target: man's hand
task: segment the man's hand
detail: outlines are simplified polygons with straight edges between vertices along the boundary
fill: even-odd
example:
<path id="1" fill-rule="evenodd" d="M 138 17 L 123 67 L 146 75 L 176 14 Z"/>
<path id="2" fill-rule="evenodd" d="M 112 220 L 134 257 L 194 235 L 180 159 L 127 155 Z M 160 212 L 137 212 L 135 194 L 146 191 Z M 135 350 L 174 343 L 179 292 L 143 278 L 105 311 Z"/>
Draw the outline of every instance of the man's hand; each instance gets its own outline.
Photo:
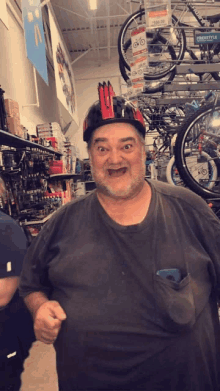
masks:
<path id="1" fill-rule="evenodd" d="M 66 315 L 64 311 L 60 305 L 57 301 L 51 301 L 49 300 L 42 304 L 38 309 L 35 314 L 34 319 L 34 328 L 36 339 L 46 344 L 53 344 L 56 339 L 60 329 L 62 321 L 66 319 Z"/>

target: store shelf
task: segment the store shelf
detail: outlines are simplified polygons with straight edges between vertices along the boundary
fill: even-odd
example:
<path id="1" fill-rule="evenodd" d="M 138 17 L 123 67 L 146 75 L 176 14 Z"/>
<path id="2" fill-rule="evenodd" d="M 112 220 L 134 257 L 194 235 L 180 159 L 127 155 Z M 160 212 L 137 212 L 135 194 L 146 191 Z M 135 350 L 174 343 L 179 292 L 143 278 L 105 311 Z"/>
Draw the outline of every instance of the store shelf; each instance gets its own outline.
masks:
<path id="1" fill-rule="evenodd" d="M 22 225 L 27 226 L 33 225 L 42 224 L 46 223 L 55 212 L 52 212 L 52 213 L 48 215 L 43 219 L 42 220 L 28 221 L 22 222 Z"/>
<path id="2" fill-rule="evenodd" d="M 166 85 L 165 83 L 164 87 L 164 91 L 166 92 L 181 91 L 197 91 L 216 90 L 220 90 L 220 82 L 216 81 L 215 82 L 199 83 L 199 82 L 196 84 L 190 83 L 192 84 L 186 83 L 173 83 L 175 82 Z"/>
<path id="3" fill-rule="evenodd" d="M 77 179 L 75 180 L 79 179 L 82 180 L 82 178 L 83 176 L 79 174 L 63 173 L 61 174 L 56 174 L 50 175 L 50 178 L 49 179 L 61 180 L 70 179 Z"/>
<path id="4" fill-rule="evenodd" d="M 32 148 L 36 148 L 40 150 L 45 151 L 49 153 L 51 153 L 59 157 L 63 155 L 62 154 L 49 148 L 43 146 L 18 137 L 7 132 L 2 130 L 0 130 L 0 145 L 4 145 L 16 148 L 23 148 L 27 147 Z"/>

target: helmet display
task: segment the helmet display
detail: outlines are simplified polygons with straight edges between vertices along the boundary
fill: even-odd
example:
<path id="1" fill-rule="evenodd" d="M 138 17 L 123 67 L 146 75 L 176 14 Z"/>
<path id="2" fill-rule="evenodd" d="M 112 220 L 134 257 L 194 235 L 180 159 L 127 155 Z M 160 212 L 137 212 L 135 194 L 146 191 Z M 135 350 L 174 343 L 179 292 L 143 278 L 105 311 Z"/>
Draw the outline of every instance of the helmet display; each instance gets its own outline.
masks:
<path id="1" fill-rule="evenodd" d="M 115 96 L 114 92 L 110 83 L 108 81 L 108 86 L 106 83 L 100 84 L 100 82 L 98 87 L 99 97 L 99 101 L 95 102 L 90 108 L 86 117 L 84 121 L 83 128 L 83 140 L 88 142 L 94 130 L 101 126 L 113 123 L 121 122 L 128 123 L 132 125 L 145 137 L 145 128 L 144 121 L 143 117 L 141 113 L 132 103 L 127 101 L 123 98 L 119 96 Z"/>

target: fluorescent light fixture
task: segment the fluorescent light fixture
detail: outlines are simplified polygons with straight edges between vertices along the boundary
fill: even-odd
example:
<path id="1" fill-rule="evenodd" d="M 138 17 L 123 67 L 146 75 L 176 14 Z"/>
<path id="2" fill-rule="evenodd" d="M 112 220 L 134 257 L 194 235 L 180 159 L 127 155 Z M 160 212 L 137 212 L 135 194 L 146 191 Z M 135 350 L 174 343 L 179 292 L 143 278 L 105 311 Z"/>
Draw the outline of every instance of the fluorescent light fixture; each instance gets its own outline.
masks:
<path id="1" fill-rule="evenodd" d="M 89 0 L 89 6 L 91 10 L 96 10 L 97 8 L 97 0 Z"/>

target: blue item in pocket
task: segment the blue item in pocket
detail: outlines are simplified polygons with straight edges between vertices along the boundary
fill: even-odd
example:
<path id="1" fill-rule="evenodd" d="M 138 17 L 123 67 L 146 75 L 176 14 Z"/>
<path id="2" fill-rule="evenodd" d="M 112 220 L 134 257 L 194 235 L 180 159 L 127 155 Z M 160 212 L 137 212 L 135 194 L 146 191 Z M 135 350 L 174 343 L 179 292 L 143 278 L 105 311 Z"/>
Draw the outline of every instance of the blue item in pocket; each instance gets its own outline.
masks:
<path id="1" fill-rule="evenodd" d="M 157 271 L 156 274 L 161 276 L 163 278 L 179 283 L 181 280 L 181 273 L 179 269 L 175 268 L 171 269 L 162 269 Z"/>

